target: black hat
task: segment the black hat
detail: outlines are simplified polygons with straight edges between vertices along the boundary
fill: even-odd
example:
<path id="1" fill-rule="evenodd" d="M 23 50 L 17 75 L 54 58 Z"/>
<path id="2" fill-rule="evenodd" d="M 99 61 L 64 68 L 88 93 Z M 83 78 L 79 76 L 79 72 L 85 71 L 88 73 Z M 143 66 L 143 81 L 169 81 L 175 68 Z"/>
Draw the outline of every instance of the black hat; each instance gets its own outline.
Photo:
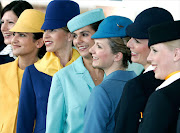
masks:
<path id="1" fill-rule="evenodd" d="M 153 26 L 148 29 L 149 37 L 149 41 L 148 46 L 150 47 L 152 45 L 159 43 L 171 41 L 175 40 L 180 39 L 180 20 L 176 21 L 170 22 L 167 22 L 156 25 Z"/>
<path id="2" fill-rule="evenodd" d="M 154 25 L 168 21 L 174 21 L 173 17 L 170 12 L 162 8 L 156 7 L 151 7 L 153 8 L 149 8 L 141 12 L 135 19 L 134 23 L 128 26 L 126 30 L 127 35 L 134 38 L 141 39 L 147 39 L 149 38 L 148 33 L 148 28 Z"/>

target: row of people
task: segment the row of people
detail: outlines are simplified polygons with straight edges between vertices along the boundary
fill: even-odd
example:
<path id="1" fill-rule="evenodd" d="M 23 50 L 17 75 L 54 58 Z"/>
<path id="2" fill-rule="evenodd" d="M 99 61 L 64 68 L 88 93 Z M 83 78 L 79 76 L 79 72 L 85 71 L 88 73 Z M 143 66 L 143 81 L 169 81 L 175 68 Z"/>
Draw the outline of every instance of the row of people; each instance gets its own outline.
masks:
<path id="1" fill-rule="evenodd" d="M 79 6 L 76 2 L 70 1 L 51 1 L 47 7 L 45 17 L 43 13 L 34 9 L 25 10 L 20 16 L 16 24 L 10 31 L 13 32 L 13 37 L 11 42 L 14 54 L 18 57 L 14 62 L 8 63 L 0 66 L 1 76 L 0 85 L 0 99 L 1 105 L 0 110 L 0 129 L 4 132 L 30 133 L 35 132 L 50 133 L 69 132 L 73 133 L 82 132 L 103 132 L 127 132 L 124 130 L 133 130 L 131 132 L 138 132 L 142 133 L 151 132 L 175 132 L 178 115 L 179 104 L 174 104 L 175 100 L 178 100 L 178 89 L 173 86 L 166 89 L 165 93 L 169 92 L 169 88 L 173 88 L 176 93 L 175 99 L 172 100 L 174 110 L 170 110 L 170 114 L 158 131 L 155 127 L 161 122 L 154 126 L 150 116 L 155 115 L 154 111 L 161 113 L 158 109 L 161 103 L 154 104 L 156 100 L 153 95 L 157 96 L 155 89 L 163 82 L 162 86 L 166 86 L 172 82 L 177 80 L 178 86 L 179 62 L 179 31 L 179 21 L 174 22 L 172 15 L 166 10 L 158 7 L 149 8 L 138 15 L 133 23 L 130 19 L 120 16 L 113 16 L 105 17 L 102 9 L 96 9 L 80 14 Z M 164 56 L 170 57 L 167 63 L 173 63 L 168 67 L 169 71 L 164 75 L 164 71 L 160 72 L 161 66 L 156 64 L 165 62 L 160 60 L 156 63 L 156 58 L 152 58 L 154 52 L 160 50 L 157 43 L 171 41 L 176 40 L 171 49 L 168 49 L 170 54 L 166 54 L 167 48 Z M 135 78 L 136 74 L 130 71 L 126 71 L 128 63 L 132 61 L 144 65 L 145 73 Z M 43 46 L 42 39 L 46 48 L 46 52 L 42 59 L 38 58 L 38 52 Z M 163 80 L 165 76 L 172 77 L 173 81 L 164 81 L 156 80 L 155 78 Z M 155 71 L 147 72 L 150 67 L 154 60 Z M 166 25 L 172 25 L 173 29 L 162 30 Z M 142 111 L 144 117 L 139 127 L 139 121 Z M 151 26 L 169 21 L 169 22 L 156 27 Z M 174 33 L 167 39 L 167 32 Z M 149 55 L 148 41 L 151 48 L 151 54 Z M 170 108 L 171 104 L 167 104 L 161 108 L 166 107 Z M 153 104 L 157 107 L 152 111 L 151 108 Z M 123 120 L 119 117 L 124 113 Z M 160 120 L 163 115 L 158 114 Z M 148 36 L 148 27 L 151 30 Z M 76 49 L 72 48 L 73 43 Z M 164 99 L 164 94 L 162 91 L 162 96 Z M 168 122 L 168 118 L 173 118 Z M 124 129 L 120 130 L 121 125 Z M 152 115 L 148 114 L 150 110 Z M 165 102 L 169 102 L 167 98 Z M 173 122 L 172 126 L 169 122 Z M 161 97 L 156 97 L 162 100 Z M 128 121 L 123 121 L 127 118 Z M 176 114 L 171 116 L 174 112 Z M 128 36 L 131 37 L 130 41 Z M 158 32 L 159 30 L 164 32 Z"/>

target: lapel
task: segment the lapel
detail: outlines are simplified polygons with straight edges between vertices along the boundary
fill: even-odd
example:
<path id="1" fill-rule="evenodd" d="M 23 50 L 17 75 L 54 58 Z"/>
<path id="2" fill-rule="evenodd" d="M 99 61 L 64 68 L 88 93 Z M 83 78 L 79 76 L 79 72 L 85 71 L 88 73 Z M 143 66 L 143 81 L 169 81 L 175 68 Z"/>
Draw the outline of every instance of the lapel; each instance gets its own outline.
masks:
<path id="1" fill-rule="evenodd" d="M 156 91 L 163 88 L 167 86 L 173 82 L 179 79 L 180 79 L 180 72 L 179 72 L 175 74 L 170 77 L 166 80 L 159 86 L 156 88 Z"/>
<path id="2" fill-rule="evenodd" d="M 15 60 L 15 61 L 8 63 L 4 65 L 3 71 L 7 73 L 4 73 L 4 78 L 2 79 L 3 81 L 1 82 L 5 83 L 5 88 L 6 86 L 8 90 L 9 88 L 18 98 L 19 96 L 20 91 L 19 93 L 20 88 L 18 88 L 18 73 L 17 75 L 18 67 L 18 59 Z"/>
<path id="3" fill-rule="evenodd" d="M 85 67 L 83 63 L 82 57 L 80 56 L 73 64 L 74 69 L 76 74 L 79 76 L 81 76 L 83 81 L 86 82 L 90 89 L 90 92 L 95 86 L 95 85 L 89 73 L 89 72 Z"/>

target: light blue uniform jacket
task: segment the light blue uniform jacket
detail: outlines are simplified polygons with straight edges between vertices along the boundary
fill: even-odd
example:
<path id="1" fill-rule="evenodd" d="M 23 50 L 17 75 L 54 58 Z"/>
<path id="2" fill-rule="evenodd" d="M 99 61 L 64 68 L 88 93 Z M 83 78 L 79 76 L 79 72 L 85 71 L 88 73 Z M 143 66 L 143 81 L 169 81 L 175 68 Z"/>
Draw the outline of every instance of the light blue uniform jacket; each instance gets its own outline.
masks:
<path id="1" fill-rule="evenodd" d="M 82 57 L 79 57 L 77 60 L 70 65 L 62 69 L 56 73 L 53 77 L 52 83 L 49 96 L 48 103 L 46 127 L 46 133 L 81 133 L 83 132 L 84 114 L 85 107 L 86 105 L 92 90 L 95 86 L 95 85 L 90 75 L 88 70 L 85 67 L 83 63 Z"/>

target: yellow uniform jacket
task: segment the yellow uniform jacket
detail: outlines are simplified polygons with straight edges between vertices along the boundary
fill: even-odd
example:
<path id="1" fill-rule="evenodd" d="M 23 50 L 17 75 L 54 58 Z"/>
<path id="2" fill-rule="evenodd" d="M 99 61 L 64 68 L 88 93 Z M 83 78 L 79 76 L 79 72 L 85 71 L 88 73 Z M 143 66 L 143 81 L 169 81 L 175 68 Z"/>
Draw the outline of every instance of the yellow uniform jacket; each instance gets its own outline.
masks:
<path id="1" fill-rule="evenodd" d="M 18 107 L 19 99 L 20 89 L 18 86 L 18 72 L 17 74 L 18 68 L 18 59 L 17 59 L 14 61 L 6 64 L 0 65 L 0 133 L 15 133 L 16 131 L 16 123 Z"/>

